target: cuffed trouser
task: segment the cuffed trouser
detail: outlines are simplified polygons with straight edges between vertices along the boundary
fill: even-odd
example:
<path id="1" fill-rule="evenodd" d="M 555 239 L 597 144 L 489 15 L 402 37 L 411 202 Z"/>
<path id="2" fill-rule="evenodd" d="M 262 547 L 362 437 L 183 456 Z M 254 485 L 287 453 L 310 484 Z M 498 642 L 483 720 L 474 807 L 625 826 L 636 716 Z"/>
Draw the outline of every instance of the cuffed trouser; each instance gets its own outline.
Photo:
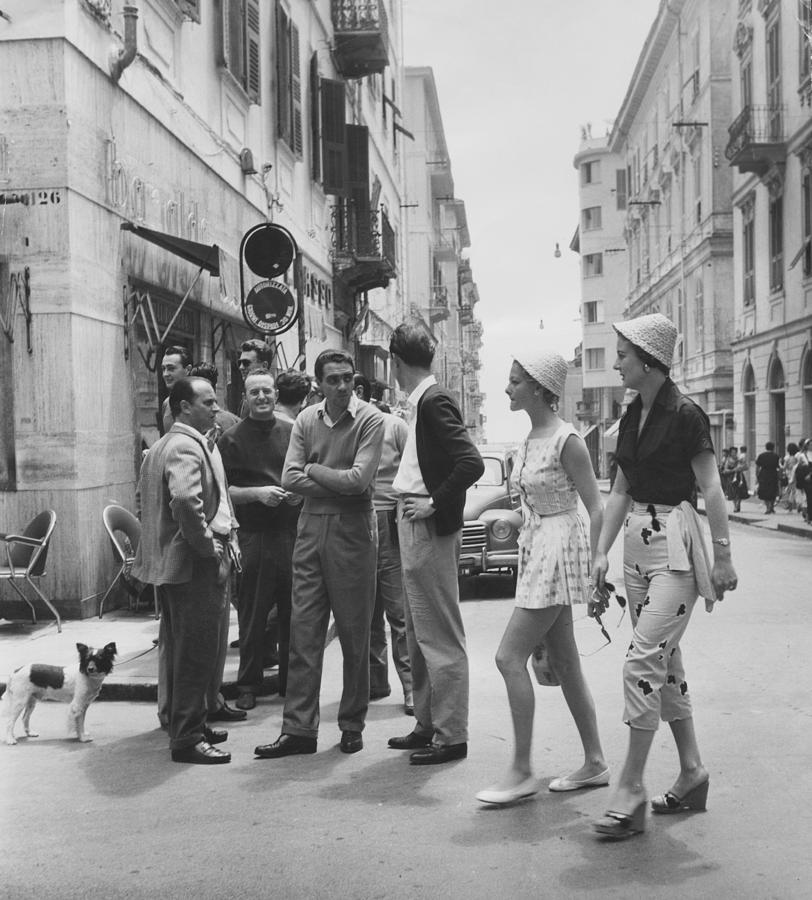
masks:
<path id="1" fill-rule="evenodd" d="M 338 712 L 338 725 L 341 730 L 363 731 L 369 701 L 369 653 L 370 625 L 375 593 L 375 569 L 377 549 L 377 531 L 374 510 L 320 515 L 300 513 L 293 557 L 293 587 L 288 681 L 282 728 L 282 733 L 316 738 L 320 721 L 319 698 L 325 642 L 331 609 L 343 657 L 343 689 Z"/>
<path id="2" fill-rule="evenodd" d="M 459 604 L 458 565 L 461 542 L 461 531 L 438 537 L 433 517 L 416 520 L 404 520 L 400 503 L 398 509 L 398 531 L 402 565 L 408 652 L 410 658 L 417 733 L 429 737 L 443 745 L 468 742 L 469 677 L 464 628 Z"/>
<path id="3" fill-rule="evenodd" d="M 395 510 L 377 510 L 378 543 L 376 597 L 371 623 L 370 644 L 370 686 L 372 693 L 384 694 L 390 690 L 386 627 L 385 617 L 390 626 L 393 661 L 402 686 L 405 701 L 411 705 L 412 699 L 412 678 L 407 646 L 400 553 L 397 541 Z"/>
<path id="4" fill-rule="evenodd" d="M 255 694 L 260 692 L 263 682 L 263 662 L 267 645 L 266 631 L 268 615 L 273 607 L 277 607 L 279 669 L 279 693 L 284 695 L 286 691 L 288 668 L 292 580 L 292 558 L 295 534 L 292 530 L 270 530 L 253 532 L 240 532 L 240 544 L 242 555 L 242 565 L 237 606 L 240 641 L 240 664 L 237 682 L 238 688 Z"/>
<path id="5" fill-rule="evenodd" d="M 668 722 L 690 718 L 693 712 L 684 670 L 680 643 L 699 594 L 693 571 L 675 571 L 669 568 L 667 541 L 668 515 L 631 512 L 626 521 L 624 544 L 624 577 L 630 614 L 634 631 L 623 669 L 625 707 L 624 720 L 628 725 L 645 730 L 657 730 L 660 720 Z"/>
<path id="6" fill-rule="evenodd" d="M 180 584 L 165 584 L 158 587 L 161 608 L 160 641 L 163 651 L 159 661 L 159 679 L 163 684 L 171 749 L 179 749 L 193 745 L 202 740 L 208 708 L 208 695 L 217 674 L 221 649 L 224 614 L 228 603 L 226 585 L 230 563 L 225 553 L 223 560 L 203 558 L 196 562 L 191 581 Z"/>

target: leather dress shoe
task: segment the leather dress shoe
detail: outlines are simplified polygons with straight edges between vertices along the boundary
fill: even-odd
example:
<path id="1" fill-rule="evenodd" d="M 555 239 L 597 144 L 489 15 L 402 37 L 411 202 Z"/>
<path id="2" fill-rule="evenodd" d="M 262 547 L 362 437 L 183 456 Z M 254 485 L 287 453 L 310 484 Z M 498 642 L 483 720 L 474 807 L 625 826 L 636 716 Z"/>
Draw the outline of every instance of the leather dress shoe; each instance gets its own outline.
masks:
<path id="1" fill-rule="evenodd" d="M 243 692 L 238 697 L 235 704 L 238 710 L 250 710 L 255 708 L 256 704 L 256 697 L 254 693 L 250 692 Z"/>
<path id="2" fill-rule="evenodd" d="M 224 729 L 214 729 L 204 725 L 203 732 L 203 739 L 210 744 L 218 744 L 224 742 L 228 739 L 228 731 Z"/>
<path id="3" fill-rule="evenodd" d="M 220 721 L 241 721 L 247 719 L 247 714 L 243 711 L 235 709 L 225 702 L 220 708 L 208 714 L 207 719 L 209 722 Z"/>
<path id="4" fill-rule="evenodd" d="M 192 746 L 171 750 L 171 761 L 178 762 L 207 765 L 218 764 L 226 764 L 231 762 L 231 754 L 217 749 L 206 741 L 201 741 Z"/>
<path id="5" fill-rule="evenodd" d="M 415 750 L 428 747 L 432 744 L 432 737 L 421 735 L 413 731 L 407 735 L 400 737 L 393 737 L 388 740 L 388 746 L 393 749 L 400 750 Z"/>
<path id="6" fill-rule="evenodd" d="M 340 745 L 341 752 L 348 754 L 355 753 L 363 749 L 363 741 L 361 732 L 349 730 L 344 730 L 342 734 Z"/>
<path id="7" fill-rule="evenodd" d="M 423 749 L 413 752 L 410 756 L 410 765 L 427 765 L 440 764 L 457 760 L 467 757 L 467 743 L 462 743 L 447 745 L 441 745 L 433 743 Z"/>
<path id="8" fill-rule="evenodd" d="M 292 755 L 316 754 L 318 739 L 282 733 L 277 740 L 270 744 L 257 746 L 254 751 L 257 757 L 266 759 L 279 758 Z"/>

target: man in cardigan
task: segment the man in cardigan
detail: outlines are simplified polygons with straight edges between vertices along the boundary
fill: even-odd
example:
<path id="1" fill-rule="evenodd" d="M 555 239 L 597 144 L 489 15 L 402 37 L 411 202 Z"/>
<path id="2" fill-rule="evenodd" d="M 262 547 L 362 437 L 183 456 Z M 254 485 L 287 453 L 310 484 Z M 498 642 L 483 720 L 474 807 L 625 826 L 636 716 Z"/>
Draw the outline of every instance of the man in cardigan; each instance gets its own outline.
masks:
<path id="1" fill-rule="evenodd" d="M 468 666 L 464 630 L 459 606 L 458 567 L 466 490 L 484 473 L 482 458 L 471 440 L 453 397 L 438 385 L 431 371 L 435 347 L 424 330 L 402 323 L 389 339 L 393 371 L 402 390 L 408 391 L 409 435 L 393 487 L 399 493 L 398 528 L 405 596 L 407 641 L 412 673 L 416 727 L 409 735 L 389 739 L 390 748 L 412 750 L 410 764 L 423 765 L 443 763 L 467 756 L 468 724 Z"/>
<path id="2" fill-rule="evenodd" d="M 180 377 L 171 386 L 169 402 L 175 424 L 150 450 L 143 461 L 136 498 L 143 529 L 131 574 L 142 582 L 157 585 L 162 611 L 160 641 L 163 648 L 160 676 L 165 694 L 172 760 L 200 764 L 227 764 L 232 757 L 211 745 L 226 740 L 229 734 L 206 726 L 207 696 L 214 678 L 219 678 L 218 661 L 225 637 L 224 625 L 231 554 L 238 555 L 235 533 L 237 525 L 230 503 L 222 460 L 214 443 L 210 447 L 204 434 L 213 427 L 218 406 L 212 385 L 203 378 Z"/>
<path id="3" fill-rule="evenodd" d="M 370 623 L 374 604 L 377 530 L 372 500 L 384 433 L 384 416 L 373 407 L 360 401 L 353 392 L 354 362 L 345 351 L 326 350 L 315 361 L 315 376 L 325 400 L 302 411 L 294 422 L 282 477 L 282 488 L 305 497 L 299 520 L 293 559 L 293 590 L 288 681 L 281 736 L 273 743 L 256 747 L 255 754 L 263 759 L 316 752 L 319 721 L 319 699 L 325 639 L 331 610 L 343 655 L 343 691 L 338 712 L 342 753 L 355 753 L 363 748 L 362 733 L 369 702 L 369 667 Z"/>

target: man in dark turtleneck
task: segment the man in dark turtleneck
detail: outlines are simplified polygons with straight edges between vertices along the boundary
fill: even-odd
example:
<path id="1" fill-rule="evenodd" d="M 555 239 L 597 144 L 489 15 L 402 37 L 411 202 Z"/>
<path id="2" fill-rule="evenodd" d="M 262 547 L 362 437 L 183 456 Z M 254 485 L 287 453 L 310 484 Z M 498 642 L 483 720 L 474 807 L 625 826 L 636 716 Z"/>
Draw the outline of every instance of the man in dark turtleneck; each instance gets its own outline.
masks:
<path id="1" fill-rule="evenodd" d="M 276 604 L 279 632 L 279 693 L 284 696 L 286 689 L 290 626 L 292 574 L 292 556 L 301 497 L 281 488 L 281 478 L 293 424 L 274 416 L 276 392 L 273 376 L 267 370 L 257 370 L 245 376 L 245 393 L 249 416 L 223 434 L 218 443 L 226 471 L 230 494 L 238 520 L 243 571 L 240 579 L 237 602 L 240 652 L 237 708 L 252 709 L 262 685 L 266 624 L 269 612 Z"/>

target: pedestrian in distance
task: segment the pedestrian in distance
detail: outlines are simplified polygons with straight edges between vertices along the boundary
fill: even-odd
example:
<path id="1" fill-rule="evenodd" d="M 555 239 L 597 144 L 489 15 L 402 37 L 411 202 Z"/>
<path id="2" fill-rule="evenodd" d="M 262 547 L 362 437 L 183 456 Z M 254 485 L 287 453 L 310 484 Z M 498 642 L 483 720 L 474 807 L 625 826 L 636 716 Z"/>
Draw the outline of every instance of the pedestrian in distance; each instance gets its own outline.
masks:
<path id="1" fill-rule="evenodd" d="M 431 370 L 435 346 L 425 329 L 402 323 L 392 333 L 389 346 L 393 372 L 401 389 L 408 393 L 409 434 L 392 487 L 399 494 L 397 520 L 404 588 L 408 652 L 411 665 L 416 724 L 411 734 L 389 738 L 389 748 L 410 751 L 411 765 L 435 765 L 466 758 L 468 746 L 469 671 L 464 628 L 459 605 L 458 574 L 466 490 L 481 477 L 485 465 L 468 432 L 454 397 L 439 385 Z"/>
<path id="2" fill-rule="evenodd" d="M 749 498 L 749 490 L 745 474 L 747 466 L 746 459 L 739 455 L 738 447 L 732 446 L 729 450 L 725 469 L 728 479 L 728 485 L 727 498 L 733 502 L 733 512 L 738 513 L 741 509 L 741 500 Z"/>
<path id="3" fill-rule="evenodd" d="M 594 824 L 595 832 L 612 839 L 624 839 L 645 830 L 646 794 L 643 779 L 646 763 L 660 720 L 669 722 L 679 757 L 680 771 L 670 790 L 651 799 L 651 811 L 662 814 L 705 809 L 710 776 L 702 761 L 695 732 L 692 707 L 682 659 L 681 642 L 698 594 L 706 598 L 706 610 L 737 586 L 737 577 L 731 559 L 727 512 L 715 460 L 708 418 L 702 409 L 678 390 L 669 375 L 678 330 L 668 318 L 657 313 L 613 324 L 618 337 L 615 367 L 625 387 L 637 391 L 619 426 L 617 449 L 619 472 L 607 504 L 593 568 L 596 587 L 607 604 L 608 552 L 624 523 L 624 579 L 634 634 L 623 666 L 624 719 L 630 730 L 627 756 L 606 815 Z M 697 484 L 702 492 L 713 545 L 712 566 L 706 550 L 697 512 L 691 503 Z"/>
<path id="4" fill-rule="evenodd" d="M 775 512 L 775 505 L 779 491 L 779 469 L 781 461 L 779 457 L 775 452 L 775 446 L 773 442 L 767 442 L 764 451 L 755 459 L 756 469 L 757 495 L 765 504 L 765 514 L 771 514 Z"/>
<path id="5" fill-rule="evenodd" d="M 377 530 L 372 500 L 384 433 L 383 415 L 371 405 L 362 403 L 354 393 L 354 363 L 352 357 L 340 350 L 323 350 L 314 364 L 316 381 L 324 400 L 302 411 L 294 422 L 282 477 L 282 488 L 305 497 L 299 519 L 293 558 L 293 584 L 289 670 L 281 734 L 272 744 L 256 746 L 255 753 L 260 759 L 316 753 L 320 720 L 319 701 L 325 640 L 331 611 L 343 656 L 343 690 L 338 711 L 342 753 L 356 753 L 363 748 L 362 735 L 369 703 L 369 665 L 370 623 L 374 604 Z"/>
<path id="6" fill-rule="evenodd" d="M 543 643 L 577 728 L 583 747 L 584 763 L 574 771 L 551 781 L 548 790 L 562 792 L 609 785 L 609 771 L 600 742 L 594 703 L 582 671 L 573 629 L 573 606 L 591 602 L 590 560 L 603 522 L 603 505 L 587 447 L 581 435 L 558 415 L 558 405 L 567 374 L 567 362 L 556 352 L 533 350 L 515 356 L 506 390 L 512 411 L 524 411 L 530 419 L 531 431 L 519 447 L 514 472 L 522 503 L 523 523 L 519 540 L 519 562 L 516 603 L 496 655 L 496 663 L 504 679 L 513 721 L 514 742 L 513 759 L 504 777 L 475 796 L 484 803 L 503 805 L 534 795 L 540 789 L 530 760 L 536 695 L 526 665 L 537 644 Z M 577 507 L 579 496 L 586 507 L 590 522 L 589 535 Z"/>
<path id="7" fill-rule="evenodd" d="M 798 452 L 794 476 L 796 487 L 796 492 L 799 502 L 799 507 L 805 522 L 812 523 L 812 439 L 803 439 Z"/>
<path id="8" fill-rule="evenodd" d="M 798 444 L 792 442 L 788 442 L 785 455 L 781 461 L 780 474 L 781 500 L 783 504 L 788 511 L 794 511 L 797 507 L 795 496 L 795 470 L 797 463 Z"/>

